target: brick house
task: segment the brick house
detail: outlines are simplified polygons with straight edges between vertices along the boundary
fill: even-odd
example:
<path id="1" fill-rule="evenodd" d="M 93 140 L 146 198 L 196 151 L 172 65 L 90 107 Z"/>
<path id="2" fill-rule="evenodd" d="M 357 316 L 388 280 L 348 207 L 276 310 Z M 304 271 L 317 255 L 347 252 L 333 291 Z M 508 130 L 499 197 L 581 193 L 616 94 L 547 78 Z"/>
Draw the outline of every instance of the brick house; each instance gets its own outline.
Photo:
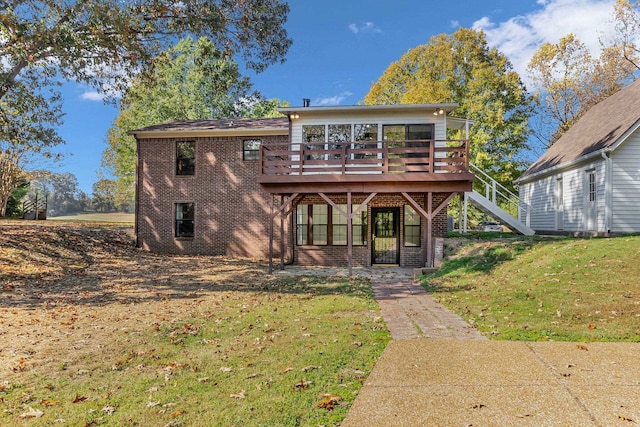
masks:
<path id="1" fill-rule="evenodd" d="M 430 266 L 433 261 L 433 237 L 444 236 L 447 230 L 447 204 L 454 195 L 470 190 L 474 175 L 468 171 L 468 121 L 447 116 L 458 104 L 421 104 L 382 106 L 286 107 L 279 110 L 285 118 L 181 121 L 152 126 L 132 131 L 137 143 L 136 237 L 138 246 L 150 251 L 266 258 L 278 257 L 281 267 L 289 261 L 300 265 L 365 266 L 388 264 L 411 267 Z M 466 139 L 449 140 L 447 132 L 459 131 Z"/>

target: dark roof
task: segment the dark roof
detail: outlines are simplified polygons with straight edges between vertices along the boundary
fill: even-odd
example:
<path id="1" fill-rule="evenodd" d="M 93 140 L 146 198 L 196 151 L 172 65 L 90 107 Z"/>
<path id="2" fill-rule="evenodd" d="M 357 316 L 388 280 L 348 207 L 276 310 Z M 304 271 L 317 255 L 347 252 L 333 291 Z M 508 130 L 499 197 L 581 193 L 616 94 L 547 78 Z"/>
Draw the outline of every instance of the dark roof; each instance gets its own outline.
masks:
<path id="1" fill-rule="evenodd" d="M 536 161 L 526 171 L 518 180 L 519 181 L 528 176 L 552 167 L 572 161 L 584 156 L 612 146 L 631 128 L 640 120 L 640 80 L 637 80 L 594 106 L 588 111 L 554 144 Z"/>
<path id="2" fill-rule="evenodd" d="M 279 118 L 250 118 L 203 120 L 181 120 L 150 126 L 135 130 L 132 130 L 128 133 L 133 134 L 152 132 L 198 132 L 215 131 L 270 130 L 288 129 L 288 119 L 284 117 Z"/>

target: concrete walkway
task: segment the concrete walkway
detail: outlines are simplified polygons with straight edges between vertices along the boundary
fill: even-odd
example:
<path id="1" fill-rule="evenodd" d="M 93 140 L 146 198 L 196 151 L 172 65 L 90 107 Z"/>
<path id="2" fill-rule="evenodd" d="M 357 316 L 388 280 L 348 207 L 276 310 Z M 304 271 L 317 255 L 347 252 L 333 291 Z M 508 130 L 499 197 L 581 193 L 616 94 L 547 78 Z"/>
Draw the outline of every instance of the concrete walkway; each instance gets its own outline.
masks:
<path id="1" fill-rule="evenodd" d="M 342 427 L 409 426 L 640 426 L 640 343 L 531 343 L 488 340 L 437 302 L 422 288 L 413 282 L 413 269 L 384 268 L 354 269 L 354 273 L 370 278 L 376 297 L 393 338 L 374 368 L 344 421 Z M 346 275 L 346 269 L 288 267 L 283 274 Z"/>

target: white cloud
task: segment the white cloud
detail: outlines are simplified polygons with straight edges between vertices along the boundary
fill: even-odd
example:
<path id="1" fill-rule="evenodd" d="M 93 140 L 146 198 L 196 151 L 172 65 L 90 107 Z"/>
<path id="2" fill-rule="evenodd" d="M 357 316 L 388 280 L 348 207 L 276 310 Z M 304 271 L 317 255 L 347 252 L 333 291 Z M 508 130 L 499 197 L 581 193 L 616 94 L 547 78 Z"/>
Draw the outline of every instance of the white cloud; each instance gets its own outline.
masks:
<path id="1" fill-rule="evenodd" d="M 375 23 L 369 21 L 360 25 L 353 23 L 348 25 L 349 30 L 354 34 L 367 33 L 373 33 L 382 34 L 383 32 L 381 28 L 375 25 Z"/>
<path id="2" fill-rule="evenodd" d="M 580 41 L 585 44 L 594 56 L 599 56 L 600 46 L 599 40 L 610 31 L 614 0 L 538 0 L 540 8 L 524 15 L 513 17 L 506 21 L 497 23 L 493 22 L 487 16 L 475 21 L 472 27 L 477 30 L 483 30 L 486 35 L 488 44 L 497 48 L 509 58 L 515 69 L 527 84 L 528 82 L 526 68 L 535 51 L 545 42 L 556 43 L 563 37 L 573 32 Z"/>
<path id="3" fill-rule="evenodd" d="M 324 98 L 318 98 L 314 99 L 311 105 L 318 106 L 329 106 L 340 105 L 343 100 L 352 95 L 352 92 L 346 91 L 335 96 Z"/>
<path id="4" fill-rule="evenodd" d="M 85 91 L 87 92 L 82 93 L 80 97 L 83 100 L 94 101 L 98 101 L 100 102 L 104 100 L 105 96 L 105 95 L 96 91 Z"/>

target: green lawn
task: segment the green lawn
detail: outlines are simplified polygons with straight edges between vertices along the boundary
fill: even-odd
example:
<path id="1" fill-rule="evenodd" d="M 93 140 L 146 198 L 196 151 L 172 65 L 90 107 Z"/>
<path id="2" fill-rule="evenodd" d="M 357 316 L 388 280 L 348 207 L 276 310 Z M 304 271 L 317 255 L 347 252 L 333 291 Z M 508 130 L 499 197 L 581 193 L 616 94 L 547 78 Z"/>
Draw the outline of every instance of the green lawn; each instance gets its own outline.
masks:
<path id="1" fill-rule="evenodd" d="M 255 260 L 220 257 L 154 254 L 134 249 L 131 228 L 104 223 L 0 221 L 0 425 L 23 426 L 336 426 L 340 424 L 390 338 L 372 293 L 369 281 L 362 278 L 277 277 L 266 274 L 266 264 Z"/>
<path id="2" fill-rule="evenodd" d="M 512 340 L 619 341 L 640 341 L 640 236 L 582 239 L 568 238 L 515 238 L 490 241 L 471 240 L 456 249 L 438 272 L 423 278 L 422 283 L 441 302 L 492 339 Z"/>

